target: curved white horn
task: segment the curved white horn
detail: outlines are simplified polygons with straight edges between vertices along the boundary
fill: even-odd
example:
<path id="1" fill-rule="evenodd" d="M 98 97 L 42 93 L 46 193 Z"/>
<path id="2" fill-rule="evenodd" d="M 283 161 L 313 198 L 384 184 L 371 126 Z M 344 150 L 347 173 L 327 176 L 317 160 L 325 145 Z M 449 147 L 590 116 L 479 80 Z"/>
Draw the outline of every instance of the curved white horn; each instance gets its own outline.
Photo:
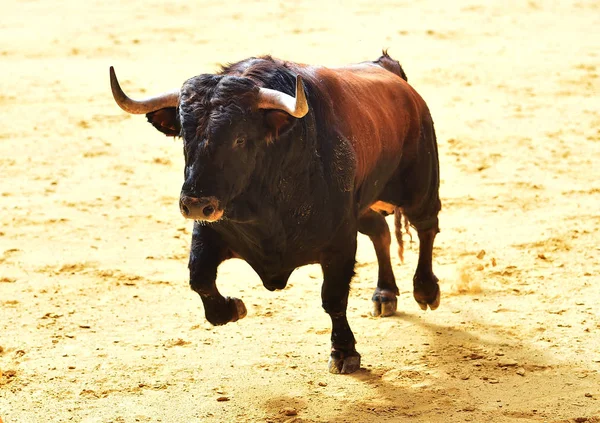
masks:
<path id="1" fill-rule="evenodd" d="M 296 94 L 295 98 L 282 92 L 276 90 L 265 88 L 260 88 L 259 93 L 258 108 L 263 109 L 275 109 L 282 110 L 294 117 L 301 118 L 307 114 L 309 110 L 307 101 L 301 76 L 297 74 L 296 81 Z"/>
<path id="2" fill-rule="evenodd" d="M 140 100 L 134 100 L 127 96 L 122 90 L 118 81 L 113 67 L 111 65 L 110 70 L 110 80 L 113 96 L 117 104 L 126 112 L 134 114 L 144 114 L 164 108 L 169 107 L 177 107 L 179 102 L 179 90 L 175 90 L 152 97 Z"/>

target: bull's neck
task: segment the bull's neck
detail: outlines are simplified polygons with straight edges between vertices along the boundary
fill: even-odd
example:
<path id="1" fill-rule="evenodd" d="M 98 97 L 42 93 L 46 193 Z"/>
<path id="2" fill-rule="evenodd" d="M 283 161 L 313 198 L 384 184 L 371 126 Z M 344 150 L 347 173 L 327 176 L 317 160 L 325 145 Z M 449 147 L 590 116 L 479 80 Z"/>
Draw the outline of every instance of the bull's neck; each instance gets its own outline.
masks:
<path id="1" fill-rule="evenodd" d="M 308 197 L 316 185 L 320 185 L 314 178 L 322 180 L 323 171 L 316 146 L 316 137 L 303 125 L 288 135 L 276 140 L 266 147 L 262 155 L 258 158 L 255 169 L 247 189 L 235 200 L 237 212 L 241 215 L 255 215 L 255 219 L 274 218 L 273 214 L 288 213 L 295 207 L 299 207 L 303 201 L 308 201 Z"/>

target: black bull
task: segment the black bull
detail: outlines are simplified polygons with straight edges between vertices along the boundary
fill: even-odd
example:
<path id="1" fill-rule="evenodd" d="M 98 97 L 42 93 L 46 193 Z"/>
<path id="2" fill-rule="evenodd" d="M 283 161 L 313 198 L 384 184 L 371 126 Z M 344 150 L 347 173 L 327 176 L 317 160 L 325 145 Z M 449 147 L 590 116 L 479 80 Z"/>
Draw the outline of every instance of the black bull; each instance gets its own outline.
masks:
<path id="1" fill-rule="evenodd" d="M 323 270 L 322 306 L 332 319 L 332 343 L 329 370 L 334 373 L 351 373 L 360 368 L 360 359 L 346 315 L 350 281 L 354 274 L 357 231 L 369 236 L 375 247 L 380 270 L 373 300 L 375 316 L 389 316 L 396 311 L 398 290 L 390 261 L 391 236 L 383 214 L 395 213 L 396 233 L 402 255 L 402 213 L 418 232 L 420 243 L 418 265 L 413 279 L 414 297 L 423 310 L 437 308 L 440 300 L 438 281 L 432 270 L 433 242 L 438 231 L 439 193 L 439 169 L 436 139 L 431 115 L 424 101 L 408 83 L 400 64 L 385 53 L 378 60 L 334 69 L 285 62 L 269 57 L 251 58 L 226 67 L 216 74 L 204 74 L 190 79 L 178 90 L 140 101 L 132 100 L 123 93 L 111 67 L 111 83 L 116 102 L 129 113 L 145 113 L 150 123 L 164 134 L 183 137 L 185 160 L 185 178 L 180 199 L 181 212 L 186 217 L 195 220 L 189 262 L 191 288 L 200 295 L 208 321 L 217 326 L 236 321 L 246 316 L 246 308 L 240 299 L 221 296 L 216 285 L 217 267 L 228 258 L 241 258 L 251 265 L 269 290 L 283 289 L 295 268 L 318 262 Z"/>

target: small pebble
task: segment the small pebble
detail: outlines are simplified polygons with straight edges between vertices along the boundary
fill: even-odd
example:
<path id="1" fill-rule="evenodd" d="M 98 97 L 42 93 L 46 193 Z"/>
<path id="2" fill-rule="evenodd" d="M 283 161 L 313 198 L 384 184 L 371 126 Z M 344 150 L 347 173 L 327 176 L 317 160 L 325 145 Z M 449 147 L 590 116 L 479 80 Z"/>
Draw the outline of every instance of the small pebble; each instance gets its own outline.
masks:
<path id="1" fill-rule="evenodd" d="M 223 402 L 231 400 L 230 399 L 229 397 L 225 396 L 221 396 L 217 398 L 218 403 L 219 402 Z"/>
<path id="2" fill-rule="evenodd" d="M 521 367 L 517 369 L 516 372 L 517 375 L 524 376 L 525 374 L 525 369 Z"/>
<path id="3" fill-rule="evenodd" d="M 318 385 L 322 387 L 328 386 L 327 385 L 327 383 L 323 382 L 319 382 Z"/>
<path id="4" fill-rule="evenodd" d="M 585 393 L 585 397 L 590 398 L 594 397 L 593 396 L 591 393 Z"/>
<path id="5" fill-rule="evenodd" d="M 479 259 L 483 259 L 486 253 L 485 250 L 481 250 L 477 255 L 476 257 Z"/>
<path id="6" fill-rule="evenodd" d="M 499 382 L 499 380 L 498 379 L 490 378 L 489 381 L 489 383 L 494 384 L 498 384 Z"/>
<path id="7" fill-rule="evenodd" d="M 503 359 L 499 360 L 498 365 L 501 367 L 510 367 L 517 366 L 518 362 L 512 359 L 504 358 L 506 359 Z"/>

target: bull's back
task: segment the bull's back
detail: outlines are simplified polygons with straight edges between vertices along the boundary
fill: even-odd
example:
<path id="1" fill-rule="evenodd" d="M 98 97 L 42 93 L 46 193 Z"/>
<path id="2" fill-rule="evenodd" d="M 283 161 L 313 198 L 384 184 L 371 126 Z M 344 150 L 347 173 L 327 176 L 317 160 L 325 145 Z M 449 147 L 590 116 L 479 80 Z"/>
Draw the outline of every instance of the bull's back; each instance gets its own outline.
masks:
<path id="1" fill-rule="evenodd" d="M 356 158 L 356 173 L 355 182 L 357 189 L 371 180 L 378 180 L 382 182 L 393 173 L 400 163 L 405 143 L 419 138 L 421 115 L 424 109 L 424 102 L 402 77 L 373 63 L 366 63 L 337 69 L 319 68 L 313 71 L 320 85 L 333 100 L 333 110 L 336 128 L 352 145 Z"/>

